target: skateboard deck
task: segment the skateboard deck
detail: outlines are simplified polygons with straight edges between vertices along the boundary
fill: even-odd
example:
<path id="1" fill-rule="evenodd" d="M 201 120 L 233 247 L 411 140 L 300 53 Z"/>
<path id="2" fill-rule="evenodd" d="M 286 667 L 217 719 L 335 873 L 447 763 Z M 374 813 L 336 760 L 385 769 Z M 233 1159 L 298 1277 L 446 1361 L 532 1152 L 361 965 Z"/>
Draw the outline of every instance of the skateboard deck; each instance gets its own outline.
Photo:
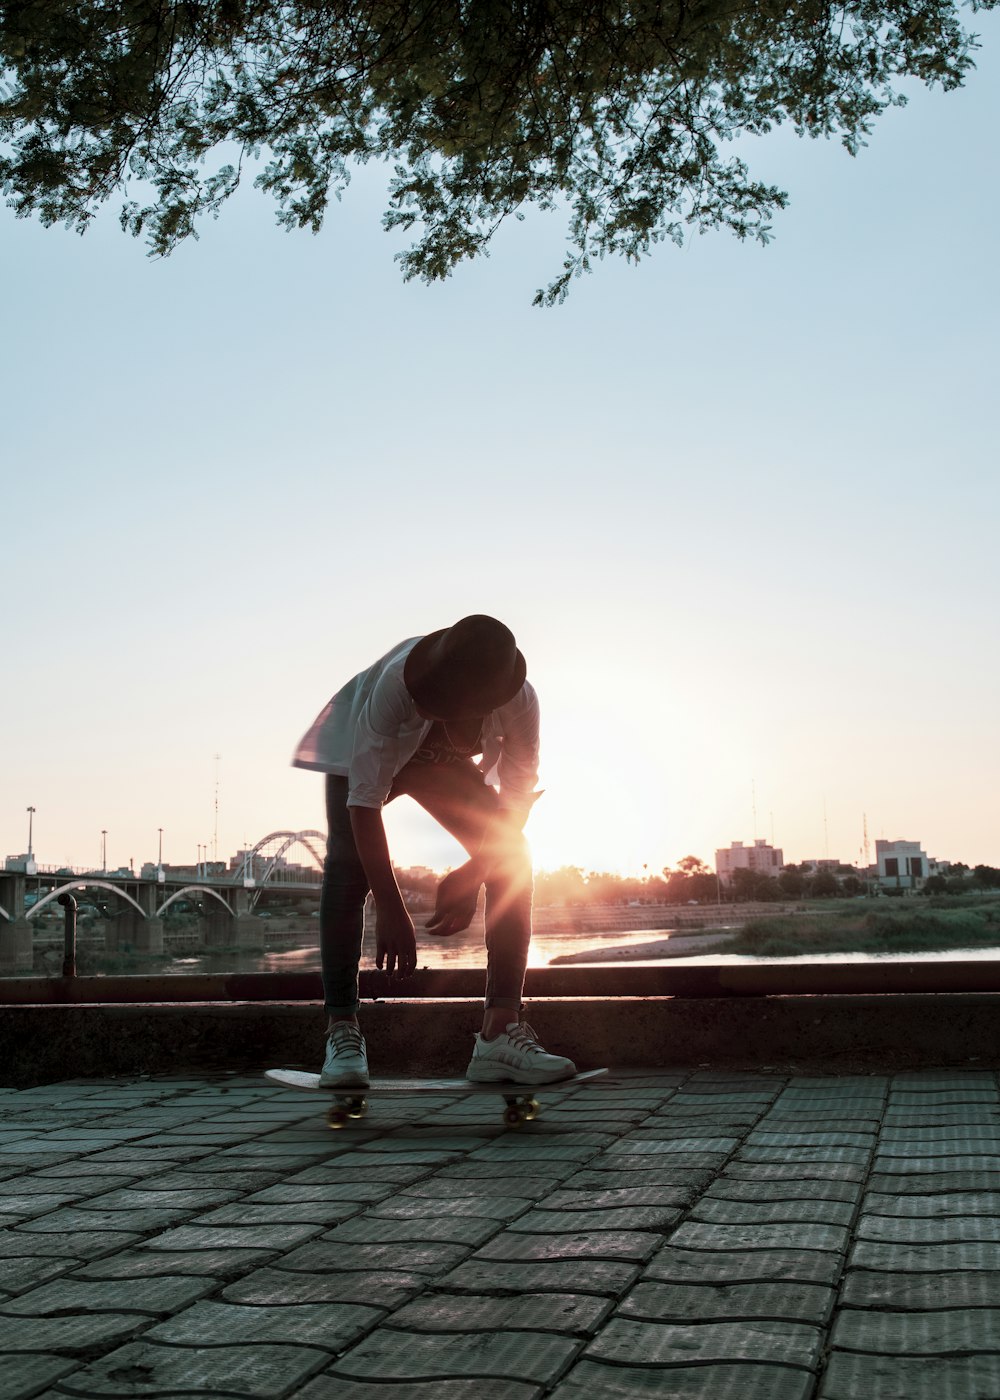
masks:
<path id="1" fill-rule="evenodd" d="M 608 1073 L 607 1068 L 599 1068 L 546 1084 L 532 1086 L 506 1081 L 481 1083 L 452 1078 L 374 1078 L 367 1089 L 321 1087 L 319 1074 L 287 1069 L 268 1069 L 264 1076 L 272 1082 L 296 1090 L 329 1094 L 333 1101 L 327 1113 L 328 1126 L 334 1129 L 343 1128 L 350 1120 L 365 1117 L 369 1096 L 384 1093 L 444 1093 L 456 1095 L 498 1094 L 504 1101 L 503 1121 L 507 1127 L 518 1128 L 537 1117 L 540 1110 L 537 1093 L 594 1081 Z"/>

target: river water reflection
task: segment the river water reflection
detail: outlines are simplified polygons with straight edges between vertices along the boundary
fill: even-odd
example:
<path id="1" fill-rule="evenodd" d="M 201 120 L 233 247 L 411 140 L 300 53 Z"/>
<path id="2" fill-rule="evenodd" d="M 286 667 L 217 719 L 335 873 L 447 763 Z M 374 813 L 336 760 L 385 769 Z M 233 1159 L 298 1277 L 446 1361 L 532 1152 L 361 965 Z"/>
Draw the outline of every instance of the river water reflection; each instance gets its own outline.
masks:
<path id="1" fill-rule="evenodd" d="M 791 957 L 760 957 L 725 953 L 724 930 L 715 929 L 699 934 L 657 929 L 595 933 L 540 933 L 533 940 L 529 966 L 544 967 L 554 959 L 573 955 L 573 966 L 665 966 L 675 962 L 683 965 L 792 964 L 802 959 Z M 314 941 L 307 945 L 264 951 L 224 949 L 142 960 L 141 967 L 124 967 L 121 960 L 87 969 L 97 974 L 128 971 L 175 974 L 238 972 L 283 972 L 320 970 L 319 948 Z M 418 968 L 485 968 L 486 956 L 481 933 L 469 932 L 447 940 L 435 939 L 418 931 Z M 852 952 L 809 954 L 809 961 L 824 963 L 857 963 L 890 961 L 991 960 L 1000 958 L 1000 947 L 891 954 Z M 628 957 L 625 950 L 674 939 L 685 949 L 680 957 Z M 362 966 L 374 965 L 374 941 L 366 934 Z M 593 962 L 576 959 L 584 952 L 596 953 Z M 612 949 L 623 949 L 623 956 L 609 955 Z"/>

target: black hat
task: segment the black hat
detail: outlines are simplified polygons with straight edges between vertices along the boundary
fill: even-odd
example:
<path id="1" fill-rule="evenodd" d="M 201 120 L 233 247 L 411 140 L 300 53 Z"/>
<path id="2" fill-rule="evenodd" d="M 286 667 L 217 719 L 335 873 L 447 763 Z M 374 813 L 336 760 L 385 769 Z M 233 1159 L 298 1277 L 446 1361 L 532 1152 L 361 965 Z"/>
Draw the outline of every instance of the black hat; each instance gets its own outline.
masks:
<path id="1" fill-rule="evenodd" d="M 485 715 L 511 700 L 520 690 L 526 677 L 526 663 L 509 629 L 496 619 L 483 615 L 472 615 L 462 619 L 451 627 L 434 632 L 420 639 L 409 653 L 404 666 L 404 684 L 419 707 L 438 718 L 451 719 Z"/>

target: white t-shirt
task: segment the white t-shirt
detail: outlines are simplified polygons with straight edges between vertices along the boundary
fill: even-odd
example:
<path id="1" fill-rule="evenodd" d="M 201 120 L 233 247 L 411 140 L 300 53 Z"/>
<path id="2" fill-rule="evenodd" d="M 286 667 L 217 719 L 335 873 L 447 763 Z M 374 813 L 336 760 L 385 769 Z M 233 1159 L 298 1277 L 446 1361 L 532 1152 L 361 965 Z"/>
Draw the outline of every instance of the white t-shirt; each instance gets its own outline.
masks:
<path id="1" fill-rule="evenodd" d="M 434 723 L 421 717 L 403 679 L 404 662 L 419 638 L 410 638 L 398 645 L 335 694 L 314 721 L 294 752 L 293 766 L 346 776 L 349 780 L 348 806 L 380 808 L 387 799 L 394 777 L 413 756 Z M 535 689 L 526 681 L 514 699 L 484 717 L 482 768 L 488 782 L 499 786 L 502 807 L 525 812 L 533 803 L 538 770 L 539 708 Z"/>

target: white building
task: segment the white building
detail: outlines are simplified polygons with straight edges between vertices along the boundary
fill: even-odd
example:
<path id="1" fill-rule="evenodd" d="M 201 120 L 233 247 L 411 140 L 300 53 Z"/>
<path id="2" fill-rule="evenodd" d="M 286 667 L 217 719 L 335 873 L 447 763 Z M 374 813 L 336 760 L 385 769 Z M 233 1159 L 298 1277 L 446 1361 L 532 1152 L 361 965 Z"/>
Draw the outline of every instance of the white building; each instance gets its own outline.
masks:
<path id="1" fill-rule="evenodd" d="M 880 889 L 887 891 L 918 890 L 922 888 L 928 876 L 930 863 L 927 855 L 920 846 L 919 842 L 876 840 L 877 879 Z"/>
<path id="2" fill-rule="evenodd" d="M 9 872 L 18 872 L 30 875 L 37 874 L 37 865 L 32 854 L 28 853 L 6 857 L 4 869 Z"/>
<path id="3" fill-rule="evenodd" d="M 747 847 L 742 841 L 733 842 L 729 848 L 716 850 L 715 859 L 717 874 L 721 880 L 728 882 L 736 869 L 747 869 L 776 878 L 784 864 L 782 849 L 772 847 L 763 839 L 756 839 L 751 847 Z"/>

